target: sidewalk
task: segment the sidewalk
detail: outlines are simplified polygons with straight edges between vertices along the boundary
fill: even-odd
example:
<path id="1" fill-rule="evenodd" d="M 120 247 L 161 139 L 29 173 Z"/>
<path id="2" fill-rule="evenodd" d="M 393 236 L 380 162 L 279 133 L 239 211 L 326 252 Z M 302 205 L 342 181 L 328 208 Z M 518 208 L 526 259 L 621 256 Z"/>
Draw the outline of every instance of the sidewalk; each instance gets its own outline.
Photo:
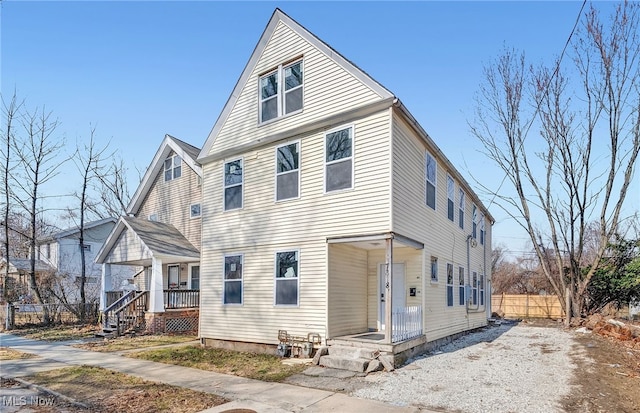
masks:
<path id="1" fill-rule="evenodd" d="M 258 413 L 315 412 L 369 412 L 393 413 L 426 412 L 418 408 L 393 406 L 380 402 L 356 398 L 339 393 L 278 383 L 271 383 L 196 369 L 130 358 L 115 354 L 105 353 L 98 353 L 71 347 L 60 343 L 31 340 L 0 332 L 0 346 L 10 347 L 23 352 L 36 354 L 42 358 L 11 361 L 3 361 L 0 365 L 0 376 L 5 377 L 16 377 L 27 376 L 41 371 L 64 367 L 68 365 L 86 365 L 106 368 L 148 380 L 218 395 L 231 400 L 232 402 L 203 411 L 207 413 L 220 413 L 234 409 L 250 409 Z"/>

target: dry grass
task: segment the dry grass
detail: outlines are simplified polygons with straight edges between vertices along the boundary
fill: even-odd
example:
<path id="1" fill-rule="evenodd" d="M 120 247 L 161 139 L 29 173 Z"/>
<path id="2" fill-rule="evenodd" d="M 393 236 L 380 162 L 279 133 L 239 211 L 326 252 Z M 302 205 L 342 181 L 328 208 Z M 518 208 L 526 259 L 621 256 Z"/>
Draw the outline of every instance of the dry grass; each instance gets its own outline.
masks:
<path id="1" fill-rule="evenodd" d="M 105 412 L 118 412 L 143 413 L 160 412 L 193 413 L 228 402 L 222 397 L 173 386 L 146 381 L 135 377 L 97 367 L 77 366 L 40 373 L 23 379 L 52 390 L 74 399 L 89 406 L 89 411 L 98 413 Z M 77 411 L 86 411 L 79 408 Z"/>
<path id="2" fill-rule="evenodd" d="M 4 347 L 0 347 L 0 360 L 11 360 L 28 359 L 37 357 L 38 356 L 28 353 L 21 352 L 10 348 Z"/>
<path id="3" fill-rule="evenodd" d="M 73 345 L 75 347 L 98 352 L 112 352 L 130 350 L 149 347 L 177 344 L 197 340 L 197 337 L 192 335 L 143 335 L 139 336 L 125 336 L 99 341 L 90 342 Z"/>
<path id="4" fill-rule="evenodd" d="M 181 347 L 161 349 L 132 353 L 130 357 L 171 364 L 228 374 L 265 381 L 280 382 L 292 375 L 299 373 L 307 367 L 303 364 L 295 365 L 286 365 L 282 363 L 281 359 L 274 355 L 238 352 L 229 350 L 214 348 L 205 348 L 197 346 L 185 346 Z"/>
<path id="5" fill-rule="evenodd" d="M 83 339 L 93 337 L 98 328 L 96 325 L 59 325 L 61 326 L 38 327 L 17 329 L 9 331 L 10 334 L 18 335 L 30 339 L 49 341 L 65 341 Z"/>

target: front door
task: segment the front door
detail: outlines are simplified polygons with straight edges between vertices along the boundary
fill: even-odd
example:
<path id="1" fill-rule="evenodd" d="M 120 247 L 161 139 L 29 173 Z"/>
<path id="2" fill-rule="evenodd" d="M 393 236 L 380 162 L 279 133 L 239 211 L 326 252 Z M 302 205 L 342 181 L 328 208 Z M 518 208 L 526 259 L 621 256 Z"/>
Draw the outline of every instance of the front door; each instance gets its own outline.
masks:
<path id="1" fill-rule="evenodd" d="M 405 268 L 403 263 L 393 263 L 393 270 L 392 291 L 393 297 L 392 304 L 394 309 L 405 307 L 406 302 L 405 285 Z M 379 323 L 379 330 L 384 332 L 386 315 L 385 302 L 386 281 L 385 272 L 386 264 L 380 264 L 379 267 Z"/>
<path id="2" fill-rule="evenodd" d="M 168 289 L 178 289 L 180 284 L 179 283 L 179 273 L 180 267 L 177 265 L 171 265 L 169 266 L 168 267 Z"/>

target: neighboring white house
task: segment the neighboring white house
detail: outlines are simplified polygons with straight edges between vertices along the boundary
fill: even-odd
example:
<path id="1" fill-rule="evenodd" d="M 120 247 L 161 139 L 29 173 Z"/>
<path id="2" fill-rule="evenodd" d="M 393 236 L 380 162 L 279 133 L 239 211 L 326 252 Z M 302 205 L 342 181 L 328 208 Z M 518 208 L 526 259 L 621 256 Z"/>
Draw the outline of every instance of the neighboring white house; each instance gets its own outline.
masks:
<path id="1" fill-rule="evenodd" d="M 82 273 L 81 250 L 84 249 L 85 257 L 85 292 L 87 301 L 97 302 L 100 290 L 101 266 L 94 263 L 95 256 L 101 248 L 116 222 L 116 218 L 109 218 L 84 224 L 84 243 L 80 246 L 79 239 L 80 232 L 78 227 L 69 228 L 37 241 L 37 259 L 44 264 L 49 265 L 57 276 L 58 288 L 63 288 L 68 303 L 78 302 L 80 298 L 80 280 Z M 119 282 L 129 276 L 130 269 L 124 269 L 116 275 Z"/>
<path id="2" fill-rule="evenodd" d="M 439 339 L 486 325 L 489 312 L 491 233 L 492 217 L 468 183 L 395 95 L 277 8 L 197 158 L 203 169 L 201 268 L 200 337 L 204 345 L 268 348 L 282 341 L 281 329 L 293 336 L 319 335 L 323 344 L 363 343 L 394 355 L 396 362 L 415 351 L 423 351 Z M 404 63 L 388 62 L 400 69 Z"/>

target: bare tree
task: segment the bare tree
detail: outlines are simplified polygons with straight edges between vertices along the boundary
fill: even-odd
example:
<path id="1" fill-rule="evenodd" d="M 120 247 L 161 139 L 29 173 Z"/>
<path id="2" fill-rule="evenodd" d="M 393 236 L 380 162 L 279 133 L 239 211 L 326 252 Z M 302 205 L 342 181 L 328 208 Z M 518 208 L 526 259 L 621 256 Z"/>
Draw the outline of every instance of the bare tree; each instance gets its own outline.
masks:
<path id="1" fill-rule="evenodd" d="M 485 154 L 503 170 L 510 185 L 506 191 L 486 188 L 509 215 L 529 233 L 540 267 L 560 300 L 567 315 L 566 322 L 583 312 L 587 286 L 598 266 L 608 244 L 621 222 L 621 213 L 640 149 L 640 41 L 639 34 L 640 4 L 625 2 L 617 6 L 608 26 L 601 21 L 600 14 L 593 6 L 581 17 L 580 24 L 571 40 L 573 65 L 563 66 L 562 55 L 552 68 L 534 68 L 527 65 L 523 54 L 508 50 L 492 65 L 485 69 L 486 81 L 481 87 L 478 98 L 475 121 L 470 125 L 472 132 L 483 144 Z M 591 217 L 597 217 L 599 231 L 596 241 L 590 240 L 598 248 L 585 255 Z M 540 132 L 537 139 L 528 135 L 533 126 Z M 571 83 L 573 78 L 581 80 L 579 84 Z"/>
<path id="2" fill-rule="evenodd" d="M 15 142 L 14 149 L 20 163 L 19 176 L 14 181 L 15 187 L 20 193 L 15 194 L 15 201 L 28 213 L 30 226 L 29 243 L 30 256 L 29 287 L 31 293 L 35 295 L 38 303 L 44 303 L 43 296 L 36 277 L 36 252 L 39 223 L 43 210 L 41 204 L 45 197 L 42 193 L 42 186 L 56 176 L 60 167 L 65 161 L 61 161 L 59 156 L 64 142 L 55 135 L 58 125 L 58 121 L 52 118 L 52 114 L 43 107 L 25 113 L 22 122 L 25 134 L 22 142 Z M 51 322 L 45 309 L 44 319 L 45 323 Z"/>
<path id="3" fill-rule="evenodd" d="M 102 176 L 102 158 L 107 151 L 108 145 L 98 149 L 95 140 L 95 127 L 91 127 L 89 139 L 83 148 L 78 148 L 75 155 L 72 159 L 82 177 L 81 189 L 80 194 L 75 194 L 80 201 L 79 208 L 79 243 L 81 263 L 80 268 L 80 279 L 79 288 L 80 298 L 79 313 L 78 315 L 81 320 L 85 320 L 86 316 L 86 295 L 85 288 L 87 275 L 86 270 L 85 230 L 86 216 L 87 213 L 91 208 L 96 209 L 96 203 L 92 202 L 89 192 Z"/>
<path id="4" fill-rule="evenodd" d="M 9 232 L 10 228 L 9 222 L 11 207 L 11 187 L 10 183 L 11 155 L 11 146 L 15 138 L 14 125 L 14 121 L 18 116 L 22 103 L 18 101 L 15 91 L 8 103 L 2 99 L 3 112 L 2 113 L 5 123 L 5 127 L 2 133 L 3 146 L 2 155 L 4 206 L 4 220 L 3 224 L 4 230 L 4 254 L 6 261 L 3 283 L 3 301 L 8 302 L 9 294 L 8 288 L 9 270 L 10 246 L 9 240 L 10 236 Z"/>

